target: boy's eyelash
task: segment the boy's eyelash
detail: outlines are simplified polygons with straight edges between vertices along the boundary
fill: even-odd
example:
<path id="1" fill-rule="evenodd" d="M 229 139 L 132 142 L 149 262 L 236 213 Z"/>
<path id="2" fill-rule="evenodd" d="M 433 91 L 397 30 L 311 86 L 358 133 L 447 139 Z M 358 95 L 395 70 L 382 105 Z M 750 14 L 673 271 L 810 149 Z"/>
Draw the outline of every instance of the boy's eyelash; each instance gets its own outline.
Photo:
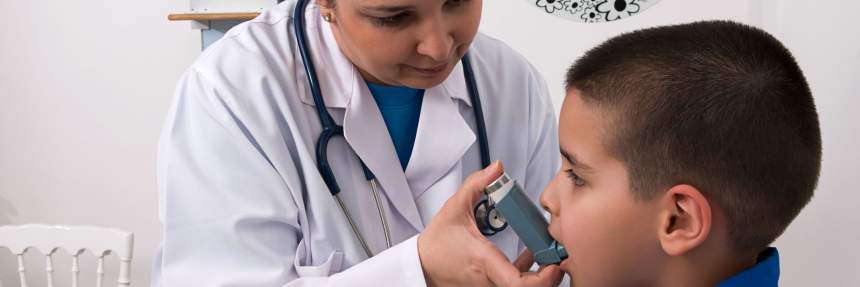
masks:
<path id="1" fill-rule="evenodd" d="M 564 171 L 566 172 L 568 177 L 571 178 L 575 186 L 580 187 L 585 185 L 585 182 L 583 178 L 582 178 L 573 171 L 573 169 L 568 169 Z"/>

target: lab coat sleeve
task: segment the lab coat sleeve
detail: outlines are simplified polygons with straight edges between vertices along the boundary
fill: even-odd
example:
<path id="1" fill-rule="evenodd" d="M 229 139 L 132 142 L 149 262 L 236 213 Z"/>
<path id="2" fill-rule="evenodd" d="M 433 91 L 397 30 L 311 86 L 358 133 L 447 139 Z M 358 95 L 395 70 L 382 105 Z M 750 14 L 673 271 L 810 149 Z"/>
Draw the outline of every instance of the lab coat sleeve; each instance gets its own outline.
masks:
<path id="1" fill-rule="evenodd" d="M 540 194 L 552 179 L 560 167 L 560 154 L 559 150 L 557 120 L 546 83 L 534 67 L 529 66 L 531 72 L 529 82 L 530 89 L 529 110 L 529 129 L 528 160 L 525 181 L 525 189 L 534 202 L 538 203 Z"/>
<path id="2" fill-rule="evenodd" d="M 425 286 L 424 279 L 417 253 L 417 239 L 413 237 L 370 259 L 337 273 L 342 256 L 330 256 L 324 264 L 315 266 L 300 266 L 305 257 L 300 211 L 285 182 L 271 163 L 239 114 L 230 108 L 235 103 L 203 76 L 192 68 L 181 80 L 159 142 L 157 171 L 160 209 L 159 216 L 163 224 L 162 246 L 154 261 L 153 286 Z"/>

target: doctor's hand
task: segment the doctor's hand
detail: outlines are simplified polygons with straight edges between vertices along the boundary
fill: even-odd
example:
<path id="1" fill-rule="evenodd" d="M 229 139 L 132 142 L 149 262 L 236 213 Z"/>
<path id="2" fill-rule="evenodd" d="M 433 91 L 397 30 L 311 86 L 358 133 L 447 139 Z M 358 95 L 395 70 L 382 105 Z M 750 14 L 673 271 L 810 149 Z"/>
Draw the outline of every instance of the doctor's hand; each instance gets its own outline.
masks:
<path id="1" fill-rule="evenodd" d="M 502 165 L 498 160 L 485 169 L 474 173 L 467 178 L 458 192 L 449 198 L 418 239 L 418 249 L 420 260 L 428 286 L 557 286 L 562 278 L 563 273 L 559 267 L 554 265 L 544 267 L 537 272 L 526 272 L 531 265 L 531 255 L 526 253 L 518 259 L 515 267 L 495 245 L 481 234 L 477 226 L 473 213 L 474 206 L 481 199 L 483 188 L 501 175 L 503 171 Z"/>

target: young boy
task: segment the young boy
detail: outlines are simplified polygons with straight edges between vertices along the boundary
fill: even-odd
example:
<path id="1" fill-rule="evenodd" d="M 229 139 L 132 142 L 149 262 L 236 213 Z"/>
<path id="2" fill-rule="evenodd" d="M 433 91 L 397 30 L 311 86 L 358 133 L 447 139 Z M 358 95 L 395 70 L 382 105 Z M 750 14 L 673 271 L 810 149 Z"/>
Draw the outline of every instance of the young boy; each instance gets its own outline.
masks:
<path id="1" fill-rule="evenodd" d="M 574 286 L 777 286 L 779 271 L 777 250 L 769 247 L 813 196 L 820 168 L 821 144 L 819 125 L 813 99 L 803 74 L 788 50 L 776 39 L 759 29 L 731 22 L 700 22 L 635 31 L 609 40 L 580 58 L 567 74 L 567 93 L 560 116 L 560 148 L 564 159 L 562 170 L 541 196 L 541 202 L 551 215 L 550 233 L 566 247 L 571 256 L 560 266 L 571 275 Z"/>

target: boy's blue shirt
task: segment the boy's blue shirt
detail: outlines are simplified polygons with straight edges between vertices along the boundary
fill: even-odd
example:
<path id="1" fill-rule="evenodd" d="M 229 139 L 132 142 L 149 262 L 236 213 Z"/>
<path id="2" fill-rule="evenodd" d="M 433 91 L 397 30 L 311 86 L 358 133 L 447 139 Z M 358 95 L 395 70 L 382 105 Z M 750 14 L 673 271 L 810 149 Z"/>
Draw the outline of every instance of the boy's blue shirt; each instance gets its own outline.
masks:
<path id="1" fill-rule="evenodd" d="M 760 254 L 756 265 L 737 274 L 724 281 L 717 286 L 722 287 L 749 286 L 774 287 L 778 286 L 778 281 L 780 272 L 779 267 L 779 255 L 776 248 L 771 247 L 760 253 Z"/>

